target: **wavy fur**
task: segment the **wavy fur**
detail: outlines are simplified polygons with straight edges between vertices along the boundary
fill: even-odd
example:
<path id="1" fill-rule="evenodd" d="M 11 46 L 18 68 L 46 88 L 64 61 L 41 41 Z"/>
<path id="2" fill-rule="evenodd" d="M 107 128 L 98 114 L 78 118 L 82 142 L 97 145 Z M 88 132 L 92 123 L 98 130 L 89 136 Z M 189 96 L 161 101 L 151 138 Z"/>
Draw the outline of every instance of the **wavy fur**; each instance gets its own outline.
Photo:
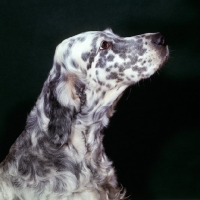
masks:
<path id="1" fill-rule="evenodd" d="M 41 93 L 33 109 L 28 117 L 25 129 L 12 146 L 8 155 L 4 161 L 0 164 L 0 200 L 95 200 L 116 200 L 123 199 L 125 194 L 119 186 L 115 175 L 115 171 L 111 161 L 107 158 L 102 143 L 103 137 L 102 133 L 114 111 L 114 107 L 126 88 L 142 79 L 151 76 L 165 61 L 168 56 L 168 48 L 164 43 L 158 42 L 159 34 L 146 34 L 128 38 L 122 38 L 114 34 L 110 29 L 103 31 L 83 33 L 65 40 L 57 47 L 54 59 L 54 63 L 49 75 L 44 85 Z"/>

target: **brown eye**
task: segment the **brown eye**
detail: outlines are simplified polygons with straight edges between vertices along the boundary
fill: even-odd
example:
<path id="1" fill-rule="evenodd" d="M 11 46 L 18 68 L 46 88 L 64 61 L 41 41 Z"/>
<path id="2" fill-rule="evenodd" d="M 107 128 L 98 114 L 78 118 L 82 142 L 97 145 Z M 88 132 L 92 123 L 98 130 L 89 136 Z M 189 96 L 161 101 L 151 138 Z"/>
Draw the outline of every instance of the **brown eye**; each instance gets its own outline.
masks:
<path id="1" fill-rule="evenodd" d="M 103 41 L 100 46 L 100 48 L 101 50 L 106 49 L 107 49 L 111 46 L 111 42 L 105 41 Z"/>

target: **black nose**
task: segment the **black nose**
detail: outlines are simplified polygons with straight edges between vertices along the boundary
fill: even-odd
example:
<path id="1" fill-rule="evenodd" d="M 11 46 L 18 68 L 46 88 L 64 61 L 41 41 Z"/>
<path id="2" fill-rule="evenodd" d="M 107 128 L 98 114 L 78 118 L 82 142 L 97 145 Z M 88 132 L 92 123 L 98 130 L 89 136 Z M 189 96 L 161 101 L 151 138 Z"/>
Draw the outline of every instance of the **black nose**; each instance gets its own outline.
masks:
<path id="1" fill-rule="evenodd" d="M 164 36 L 160 33 L 155 34 L 152 38 L 152 42 L 155 44 L 165 46 L 166 45 L 166 41 Z"/>

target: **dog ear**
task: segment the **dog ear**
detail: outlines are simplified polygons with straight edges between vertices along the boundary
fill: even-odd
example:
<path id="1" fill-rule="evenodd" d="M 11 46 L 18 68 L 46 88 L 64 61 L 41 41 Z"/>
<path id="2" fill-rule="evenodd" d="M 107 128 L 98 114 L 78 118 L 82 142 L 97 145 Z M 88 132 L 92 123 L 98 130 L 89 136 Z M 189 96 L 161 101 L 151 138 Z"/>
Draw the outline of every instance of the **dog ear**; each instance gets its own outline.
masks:
<path id="1" fill-rule="evenodd" d="M 66 143 L 71 132 L 71 127 L 73 119 L 78 111 L 80 106 L 80 100 L 78 96 L 76 95 L 74 81 L 75 77 L 71 76 L 73 75 L 69 75 L 65 77 L 55 77 L 50 81 L 49 86 L 49 115 L 48 134 L 50 137 L 51 141 L 55 144 L 59 146 L 61 146 L 65 143 Z"/>
<path id="2" fill-rule="evenodd" d="M 64 65 L 63 62 L 59 62 L 58 60 L 54 59 L 54 65 L 50 73 L 48 80 L 48 91 L 46 96 L 47 100 L 44 101 L 48 103 L 48 111 L 49 115 L 48 133 L 51 142 L 58 146 L 61 146 L 66 143 L 68 139 L 71 132 L 72 121 L 80 108 L 81 101 L 79 95 L 76 91 L 76 82 L 77 77 L 75 73 L 73 74 L 68 70 L 67 66 Z"/>

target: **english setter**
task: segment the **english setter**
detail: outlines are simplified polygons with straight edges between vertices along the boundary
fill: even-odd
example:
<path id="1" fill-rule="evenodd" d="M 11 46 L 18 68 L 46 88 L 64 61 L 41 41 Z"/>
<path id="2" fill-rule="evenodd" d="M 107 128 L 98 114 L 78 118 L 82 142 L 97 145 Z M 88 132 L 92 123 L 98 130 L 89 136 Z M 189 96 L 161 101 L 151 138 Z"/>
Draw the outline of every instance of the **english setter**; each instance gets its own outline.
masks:
<path id="1" fill-rule="evenodd" d="M 160 68 L 167 59 L 169 55 L 169 51 L 164 38 L 160 33 L 146 34 L 130 37 L 123 38 L 114 34 L 110 28 L 103 31 L 86 32 L 69 38 L 65 40 L 57 47 L 54 58 L 53 66 L 45 83 L 41 93 L 33 109 L 30 113 L 28 117 L 25 129 L 12 146 L 7 157 L 0 165 L 0 200 L 115 200 L 124 199 L 124 193 L 119 186 L 116 179 L 115 171 L 110 160 L 106 156 L 102 143 L 103 137 L 102 131 L 107 125 L 111 116 L 113 115 L 114 107 L 126 88 L 142 79 L 150 77 L 156 70 Z"/>

